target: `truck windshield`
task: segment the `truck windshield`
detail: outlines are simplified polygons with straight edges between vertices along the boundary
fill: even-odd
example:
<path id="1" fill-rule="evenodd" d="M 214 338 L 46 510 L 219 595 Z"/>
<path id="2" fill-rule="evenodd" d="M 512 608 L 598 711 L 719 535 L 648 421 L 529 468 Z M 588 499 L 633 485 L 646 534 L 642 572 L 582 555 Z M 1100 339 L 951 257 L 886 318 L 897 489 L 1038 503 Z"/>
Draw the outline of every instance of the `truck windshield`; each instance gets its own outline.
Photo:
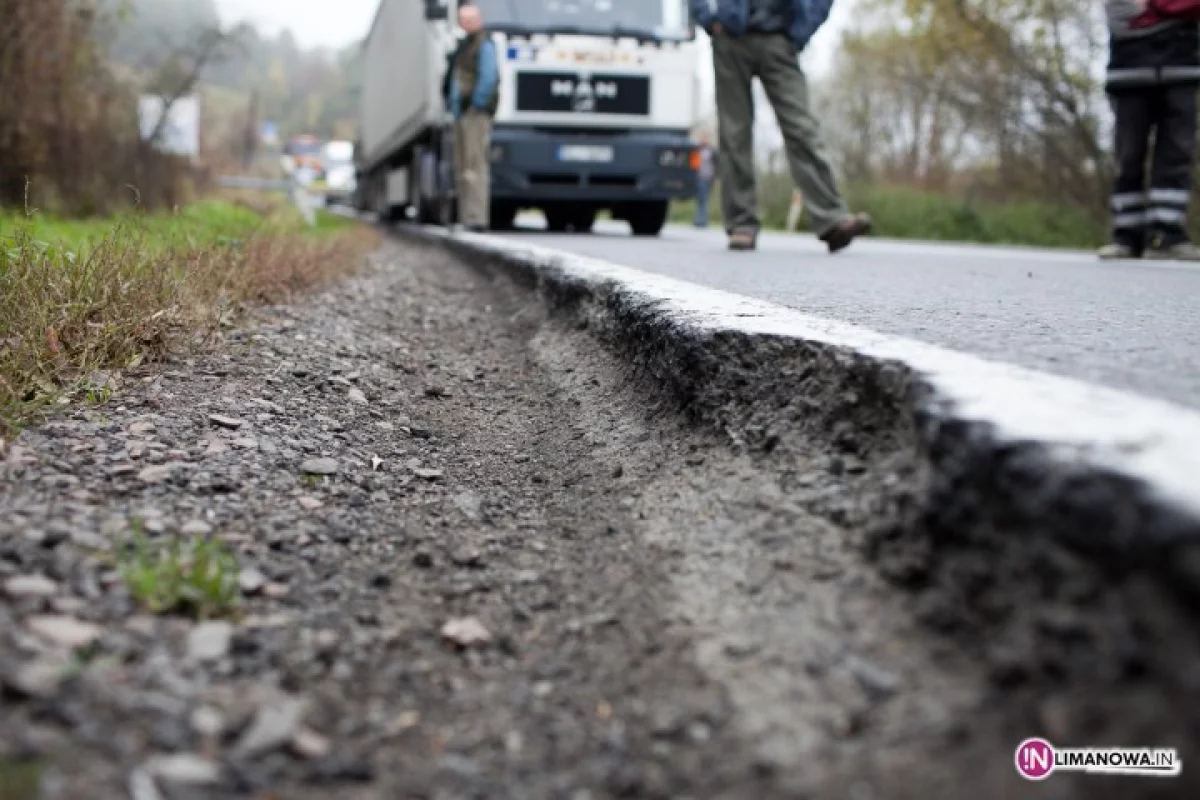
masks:
<path id="1" fill-rule="evenodd" d="M 487 27 L 494 31 L 597 34 L 609 34 L 668 39 L 690 38 L 686 0 L 474 0 L 474 4 L 480 7 Z"/>

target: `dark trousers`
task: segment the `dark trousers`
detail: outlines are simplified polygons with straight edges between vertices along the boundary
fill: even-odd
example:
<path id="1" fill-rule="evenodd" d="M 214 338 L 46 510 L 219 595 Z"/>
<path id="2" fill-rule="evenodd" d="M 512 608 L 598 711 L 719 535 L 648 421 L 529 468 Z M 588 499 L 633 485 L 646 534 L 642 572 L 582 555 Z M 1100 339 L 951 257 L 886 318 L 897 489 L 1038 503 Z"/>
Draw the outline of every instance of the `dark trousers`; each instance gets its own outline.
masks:
<path id="1" fill-rule="evenodd" d="M 1125 89 L 1109 94 L 1116 118 L 1115 145 L 1118 171 L 1111 200 L 1114 240 L 1140 252 L 1147 247 L 1169 247 L 1187 240 L 1186 226 L 1190 195 L 1197 122 L 1197 89 L 1193 83 Z M 1150 175 L 1146 174 L 1151 141 L 1154 145 Z"/>
<path id="2" fill-rule="evenodd" d="M 751 33 L 740 37 L 718 34 L 712 38 L 712 46 L 721 158 L 720 171 L 722 211 L 727 232 L 759 229 L 753 144 L 754 109 L 753 78 L 758 77 L 771 104 L 783 136 L 787 158 L 795 185 L 803 192 L 814 231 L 824 234 L 849 215 L 834 176 L 816 116 L 812 113 L 806 77 L 800 67 L 795 47 L 785 35 Z"/>

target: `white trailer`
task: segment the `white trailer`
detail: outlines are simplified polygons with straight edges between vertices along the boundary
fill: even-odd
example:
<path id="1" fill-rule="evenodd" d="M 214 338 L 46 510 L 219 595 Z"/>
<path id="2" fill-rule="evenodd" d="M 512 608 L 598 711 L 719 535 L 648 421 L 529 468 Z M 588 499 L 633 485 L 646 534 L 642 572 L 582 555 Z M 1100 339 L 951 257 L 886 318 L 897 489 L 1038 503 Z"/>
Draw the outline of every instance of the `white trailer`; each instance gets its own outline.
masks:
<path id="1" fill-rule="evenodd" d="M 671 199 L 694 196 L 697 158 L 688 134 L 695 122 L 698 91 L 697 52 L 685 0 L 477 0 L 499 56 L 501 103 L 495 119 L 492 152 L 492 225 L 496 228 L 510 227 L 519 209 L 542 209 L 551 230 L 589 230 L 601 209 L 628 221 L 636 234 L 656 235 L 664 225 Z M 424 222 L 451 223 L 455 218 L 452 165 L 453 134 L 442 92 L 447 59 L 457 43 L 457 0 L 383 0 L 367 40 L 358 171 L 358 205 L 390 220 L 411 215 Z"/>

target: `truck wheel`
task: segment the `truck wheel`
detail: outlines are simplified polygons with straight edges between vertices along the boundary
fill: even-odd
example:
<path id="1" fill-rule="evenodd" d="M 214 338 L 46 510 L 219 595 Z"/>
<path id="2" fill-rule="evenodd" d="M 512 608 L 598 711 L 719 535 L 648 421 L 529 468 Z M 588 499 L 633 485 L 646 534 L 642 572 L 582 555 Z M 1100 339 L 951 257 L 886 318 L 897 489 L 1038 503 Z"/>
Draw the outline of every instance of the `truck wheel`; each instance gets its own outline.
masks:
<path id="1" fill-rule="evenodd" d="M 659 235 L 667 220 L 669 211 L 669 203 L 665 201 L 637 203 L 629 209 L 628 218 L 629 223 L 635 236 L 655 236 Z"/>
<path id="2" fill-rule="evenodd" d="M 409 173 L 410 186 L 409 191 L 409 198 L 415 213 L 416 222 L 422 225 L 435 224 L 437 221 L 434 208 L 422 191 L 421 177 L 422 157 L 423 153 L 419 150 L 410 163 Z"/>
<path id="3" fill-rule="evenodd" d="M 505 202 L 497 202 L 492 204 L 490 211 L 490 226 L 492 230 L 503 231 L 507 231 L 512 230 L 515 226 L 515 219 L 519 210 L 515 205 Z"/>

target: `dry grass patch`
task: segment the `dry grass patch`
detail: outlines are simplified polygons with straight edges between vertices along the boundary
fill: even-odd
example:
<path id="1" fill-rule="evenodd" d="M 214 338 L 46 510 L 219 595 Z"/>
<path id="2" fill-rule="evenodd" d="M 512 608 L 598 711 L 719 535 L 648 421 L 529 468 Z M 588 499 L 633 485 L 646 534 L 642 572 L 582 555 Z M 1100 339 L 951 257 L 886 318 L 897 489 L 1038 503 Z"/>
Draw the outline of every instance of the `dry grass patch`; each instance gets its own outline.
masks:
<path id="1" fill-rule="evenodd" d="M 264 217 L 227 203 L 208 203 L 182 214 L 130 216 L 113 223 L 69 222 L 19 217 L 0 218 L 0 437 L 72 399 L 103 399 L 107 391 L 101 372 L 135 367 L 176 347 L 201 345 L 248 305 L 282 303 L 355 270 L 378 242 L 376 233 L 353 222 L 323 216 L 317 226 L 307 227 L 291 212 Z"/>

